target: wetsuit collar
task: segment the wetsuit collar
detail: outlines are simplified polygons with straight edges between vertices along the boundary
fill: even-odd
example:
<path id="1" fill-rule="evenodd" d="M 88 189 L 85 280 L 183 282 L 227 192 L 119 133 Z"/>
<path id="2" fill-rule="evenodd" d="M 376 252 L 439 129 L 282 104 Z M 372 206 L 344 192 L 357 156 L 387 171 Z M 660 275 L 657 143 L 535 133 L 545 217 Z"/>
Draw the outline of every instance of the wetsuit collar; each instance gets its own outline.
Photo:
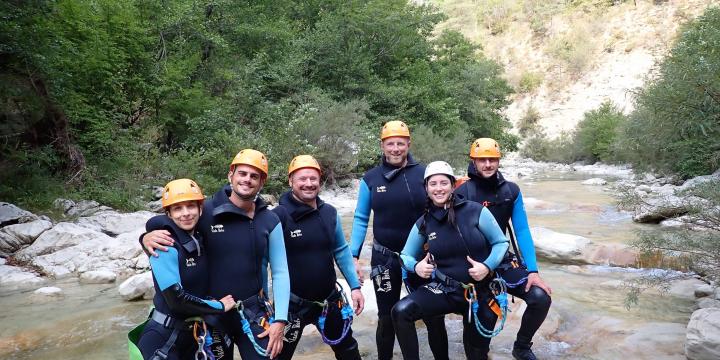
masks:
<path id="1" fill-rule="evenodd" d="M 198 246 L 200 246 L 201 237 L 199 232 L 195 232 L 194 236 L 199 242 L 194 241 L 190 234 L 186 231 L 180 228 L 176 225 L 172 219 L 166 217 L 161 222 L 162 227 L 174 233 L 177 240 L 187 252 L 191 253 L 195 252 L 199 252 Z"/>
<path id="2" fill-rule="evenodd" d="M 410 153 L 408 153 L 406 165 L 402 167 L 395 166 L 387 163 L 386 159 L 384 155 L 381 156 L 381 164 L 383 176 L 386 180 L 391 181 L 404 169 L 418 165 L 418 164 L 414 159 Z"/>
<path id="3" fill-rule="evenodd" d="M 231 202 L 229 198 L 232 190 L 229 185 L 226 185 L 218 191 L 213 197 L 213 208 L 212 215 L 215 216 L 225 213 L 233 213 L 250 219 L 245 210 L 241 209 Z M 259 195 L 255 201 L 255 215 L 267 207 L 267 205 Z"/>
<path id="4" fill-rule="evenodd" d="M 443 207 L 439 207 L 433 204 L 430 207 L 429 214 L 433 217 L 440 222 L 445 222 L 449 211 Z M 467 201 L 463 196 L 452 195 L 454 196 L 453 208 L 457 209 L 458 208 L 464 206 Z"/>
<path id="5" fill-rule="evenodd" d="M 324 201 L 318 196 L 316 199 L 317 205 L 317 209 L 314 208 L 298 200 L 293 196 L 291 191 L 286 191 L 281 197 L 278 204 L 285 207 L 295 222 L 299 221 L 302 218 L 320 209 L 324 205 Z"/>
<path id="6" fill-rule="evenodd" d="M 476 168 L 473 162 L 471 161 L 468 167 L 468 175 L 472 180 L 482 188 L 491 189 L 497 189 L 506 181 L 498 169 L 495 175 L 488 178 L 483 177 L 482 175 L 478 173 Z"/>

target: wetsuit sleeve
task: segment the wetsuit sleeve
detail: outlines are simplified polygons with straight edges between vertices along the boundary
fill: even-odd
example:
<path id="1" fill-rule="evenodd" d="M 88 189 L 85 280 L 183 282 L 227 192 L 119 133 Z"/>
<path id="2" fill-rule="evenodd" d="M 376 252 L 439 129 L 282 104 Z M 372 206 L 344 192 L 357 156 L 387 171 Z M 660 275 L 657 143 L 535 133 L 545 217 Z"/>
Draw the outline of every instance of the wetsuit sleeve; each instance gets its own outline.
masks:
<path id="1" fill-rule="evenodd" d="M 283 231 L 279 222 L 269 235 L 269 258 L 272 274 L 273 293 L 275 308 L 275 320 L 283 321 L 287 322 L 289 301 L 290 287 L 289 275 Z M 264 281 L 267 281 L 267 276 L 265 276 Z"/>
<path id="2" fill-rule="evenodd" d="M 491 212 L 487 208 L 483 207 L 479 216 L 478 227 L 490 244 L 492 248 L 488 258 L 481 262 L 491 270 L 494 270 L 499 265 L 507 251 L 509 246 L 509 243 Z"/>
<path id="3" fill-rule="evenodd" d="M 351 234 L 351 251 L 353 257 L 359 258 L 362 247 L 366 236 L 371 210 L 371 194 L 368 186 L 363 179 L 360 182 L 359 187 L 358 198 L 355 210 Z"/>
<path id="4" fill-rule="evenodd" d="M 215 314 L 224 312 L 224 307 L 221 302 L 213 300 L 205 300 L 186 292 L 182 287 L 179 271 L 178 252 L 176 248 L 170 247 L 167 252 L 159 252 L 157 257 L 151 257 L 150 262 L 153 274 L 163 297 L 172 311 L 188 314 Z"/>
<path id="5" fill-rule="evenodd" d="M 142 233 L 139 237 L 138 241 L 142 250 L 146 255 L 150 257 L 150 254 L 143 244 L 142 241 L 145 235 L 152 231 L 161 229 L 163 228 L 164 220 L 165 215 L 156 215 L 148 220 L 146 223 L 146 232 Z"/>
<path id="6" fill-rule="evenodd" d="M 522 194 L 519 192 L 514 204 L 512 215 L 512 225 L 519 249 L 528 271 L 531 272 L 538 272 L 535 248 L 530 231 L 526 212 L 525 211 Z"/>
<path id="7" fill-rule="evenodd" d="M 425 242 L 425 238 L 420 234 L 418 228 L 416 223 L 411 230 L 409 234 L 405 245 L 400 255 L 402 265 L 407 271 L 415 273 L 415 266 L 418 261 L 416 260 L 422 253 L 422 247 Z"/>
<path id="8" fill-rule="evenodd" d="M 336 220 L 334 251 L 333 252 L 336 264 L 347 281 L 351 289 L 358 289 L 361 287 L 356 274 L 351 252 L 343 233 L 340 215 L 338 213 Z"/>

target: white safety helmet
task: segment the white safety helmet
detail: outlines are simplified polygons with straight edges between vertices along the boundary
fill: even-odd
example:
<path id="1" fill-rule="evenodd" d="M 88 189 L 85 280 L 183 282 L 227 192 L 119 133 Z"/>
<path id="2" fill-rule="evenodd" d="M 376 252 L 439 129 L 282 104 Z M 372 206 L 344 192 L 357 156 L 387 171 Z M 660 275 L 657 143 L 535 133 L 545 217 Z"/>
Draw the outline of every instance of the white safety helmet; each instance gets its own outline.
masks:
<path id="1" fill-rule="evenodd" d="M 427 181 L 429 177 L 439 174 L 443 174 L 449 176 L 452 182 L 454 183 L 456 179 L 452 168 L 447 162 L 443 161 L 435 161 L 428 164 L 425 170 L 424 177 L 424 181 Z"/>

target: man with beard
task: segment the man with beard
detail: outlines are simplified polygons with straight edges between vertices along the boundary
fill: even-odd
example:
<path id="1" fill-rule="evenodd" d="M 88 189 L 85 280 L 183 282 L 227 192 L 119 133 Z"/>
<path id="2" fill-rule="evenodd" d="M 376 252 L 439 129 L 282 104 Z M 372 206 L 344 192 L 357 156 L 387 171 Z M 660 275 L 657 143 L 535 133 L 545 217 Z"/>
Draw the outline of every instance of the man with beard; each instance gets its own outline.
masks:
<path id="1" fill-rule="evenodd" d="M 273 209 L 281 221 L 284 234 L 291 288 L 289 316 L 289 322 L 285 332 L 285 345 L 278 359 L 291 359 L 302 335 L 304 327 L 310 324 L 315 324 L 322 336 L 324 341 L 329 344 L 339 360 L 361 360 L 357 341 L 353 338 L 350 326 L 352 319 L 352 305 L 358 316 L 364 307 L 364 299 L 355 272 L 351 254 L 343 233 L 340 217 L 335 208 L 318 197 L 320 187 L 321 169 L 319 163 L 311 155 L 299 155 L 291 161 L 288 170 L 289 183 L 291 190 L 283 194 L 279 201 L 279 206 Z M 352 304 L 345 303 L 347 299 L 343 291 L 336 284 L 335 263 L 351 287 Z"/>
<path id="2" fill-rule="evenodd" d="M 371 277 L 374 286 L 378 309 L 378 321 L 376 336 L 378 360 L 392 359 L 395 340 L 395 332 L 391 316 L 391 310 L 400 297 L 402 274 L 399 257 L 399 253 L 403 248 L 409 233 L 415 222 L 424 213 L 426 197 L 423 181 L 425 167 L 415 161 L 409 153 L 410 145 L 410 133 L 406 124 L 401 121 L 390 121 L 383 126 L 381 133 L 381 145 L 382 153 L 381 164 L 367 171 L 360 183 L 351 236 L 351 249 L 358 277 L 362 281 L 363 277 L 358 261 L 367 230 L 371 211 L 374 213 L 373 224 L 373 246 L 371 258 Z M 448 359 L 447 335 L 443 316 L 423 320 L 427 326 L 429 343 L 435 359 Z"/>
<path id="3" fill-rule="evenodd" d="M 228 294 L 238 300 L 238 311 L 231 311 L 221 316 L 217 322 L 208 320 L 212 326 L 219 327 L 231 337 L 231 342 L 221 333 L 213 330 L 213 351 L 217 359 L 232 359 L 232 343 L 236 344 L 243 360 L 275 358 L 282 351 L 284 330 L 287 318 L 290 289 L 283 233 L 279 218 L 258 195 L 268 176 L 268 163 L 264 153 L 251 149 L 244 149 L 237 154 L 231 163 L 227 177 L 229 184 L 220 189 L 212 198 L 206 201 L 197 228 L 207 240 L 209 295 L 219 299 Z M 164 245 L 172 245 L 172 239 L 166 230 L 156 230 L 143 235 L 142 244 L 152 255 L 157 248 L 164 251 Z M 271 266 L 274 302 L 274 319 L 266 298 L 268 291 L 267 265 Z M 147 228 L 152 230 L 154 218 L 149 220 Z"/>
<path id="4" fill-rule="evenodd" d="M 488 138 L 478 138 L 471 146 L 469 155 L 471 159 L 468 169 L 469 180 L 457 188 L 456 194 L 468 200 L 481 203 L 490 210 L 504 233 L 508 233 L 515 253 L 508 253 L 504 260 L 496 270 L 501 277 L 508 283 L 508 293 L 524 300 L 527 304 L 512 352 L 514 358 L 520 360 L 532 360 L 536 359 L 531 349 L 533 336 L 544 321 L 551 304 L 551 288 L 545 284 L 539 275 L 534 245 L 530 232 L 521 192 L 517 184 L 506 180 L 498 170 L 501 154 L 499 145 L 495 140 Z"/>

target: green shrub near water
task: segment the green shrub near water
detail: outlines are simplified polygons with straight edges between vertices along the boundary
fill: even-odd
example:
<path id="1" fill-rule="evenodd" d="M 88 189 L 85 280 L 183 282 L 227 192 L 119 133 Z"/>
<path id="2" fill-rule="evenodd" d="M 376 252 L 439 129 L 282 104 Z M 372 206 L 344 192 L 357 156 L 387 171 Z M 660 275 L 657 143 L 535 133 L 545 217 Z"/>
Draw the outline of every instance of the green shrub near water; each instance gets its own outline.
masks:
<path id="1" fill-rule="evenodd" d="M 578 124 L 574 139 L 580 158 L 589 162 L 603 161 L 604 162 L 613 162 L 617 157 L 614 146 L 620 126 L 622 126 L 625 120 L 625 116 L 610 102 L 606 100 L 599 108 L 585 113 L 584 118 Z"/>

